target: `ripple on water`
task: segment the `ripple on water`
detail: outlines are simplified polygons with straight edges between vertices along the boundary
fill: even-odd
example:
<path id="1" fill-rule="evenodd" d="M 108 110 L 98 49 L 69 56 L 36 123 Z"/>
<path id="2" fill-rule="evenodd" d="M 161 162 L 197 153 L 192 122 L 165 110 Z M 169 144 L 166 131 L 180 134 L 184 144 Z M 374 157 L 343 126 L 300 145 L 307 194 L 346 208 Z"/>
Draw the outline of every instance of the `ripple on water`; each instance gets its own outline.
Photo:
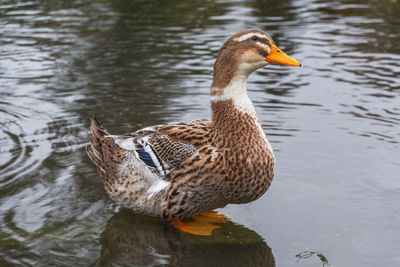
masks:
<path id="1" fill-rule="evenodd" d="M 2 119 L 0 122 L 1 127 L 0 132 L 1 151 L 0 160 L 0 182 L 2 188 L 7 188 L 7 185 L 14 183 L 20 178 L 40 166 L 44 156 L 51 154 L 50 144 L 46 140 L 46 135 L 43 130 L 47 128 L 45 124 L 40 119 L 43 115 L 29 110 L 25 107 L 12 104 L 15 100 L 11 102 L 10 99 L 2 99 L 7 101 L 0 103 L 0 115 Z M 28 122 L 31 117 L 39 118 L 36 122 Z"/>
<path id="2" fill-rule="evenodd" d="M 301 17 L 308 30 L 300 37 L 306 49 L 301 49 L 301 57 L 305 59 L 302 76 L 308 76 L 312 87 L 323 91 L 327 98 L 321 98 L 321 105 L 331 107 L 332 111 L 347 116 L 352 116 L 351 120 L 344 118 L 341 124 L 348 124 L 338 126 L 349 134 L 362 136 L 390 143 L 399 143 L 398 127 L 399 123 L 398 112 L 398 97 L 400 89 L 400 57 L 396 52 L 399 48 L 391 45 L 400 37 L 400 30 L 393 31 L 389 34 L 385 34 L 386 31 L 375 26 L 384 23 L 389 18 L 371 16 L 371 9 L 380 10 L 384 13 L 389 11 L 383 7 L 389 4 L 384 1 L 355 4 L 337 0 L 335 4 L 319 1 L 310 1 L 310 5 L 301 8 L 307 13 L 312 10 L 314 17 Z M 330 102 L 333 97 L 338 104 Z"/>

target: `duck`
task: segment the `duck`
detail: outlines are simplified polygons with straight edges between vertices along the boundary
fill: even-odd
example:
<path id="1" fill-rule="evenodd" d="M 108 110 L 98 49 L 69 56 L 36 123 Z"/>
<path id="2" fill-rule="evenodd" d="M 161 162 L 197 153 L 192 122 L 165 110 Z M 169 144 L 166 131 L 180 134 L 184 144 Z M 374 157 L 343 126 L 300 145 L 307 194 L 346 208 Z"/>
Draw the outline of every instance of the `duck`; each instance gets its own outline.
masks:
<path id="1" fill-rule="evenodd" d="M 292 66 L 301 66 L 300 62 L 286 54 L 276 46 L 270 35 L 263 31 L 250 29 L 238 32 L 229 38 L 223 45 L 216 58 L 210 92 L 211 119 L 201 119 L 150 126 L 125 135 L 111 135 L 92 115 L 90 127 L 91 134 L 90 143 L 86 148 L 87 154 L 96 167 L 103 181 L 105 190 L 109 197 L 118 204 L 141 214 L 163 218 L 183 232 L 198 235 L 208 236 L 225 221 L 225 215 L 214 212 L 215 209 L 222 208 L 229 204 L 242 204 L 254 201 L 262 196 L 270 186 L 274 176 L 275 159 L 273 150 L 261 125 L 252 102 L 248 96 L 246 86 L 249 75 L 272 62 Z"/>

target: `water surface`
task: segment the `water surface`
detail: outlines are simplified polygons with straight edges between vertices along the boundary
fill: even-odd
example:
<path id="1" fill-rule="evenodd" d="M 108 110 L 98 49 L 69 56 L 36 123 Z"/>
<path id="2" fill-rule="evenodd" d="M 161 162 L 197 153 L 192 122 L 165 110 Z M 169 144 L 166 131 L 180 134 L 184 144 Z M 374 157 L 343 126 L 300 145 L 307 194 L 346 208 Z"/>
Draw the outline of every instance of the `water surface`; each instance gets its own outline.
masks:
<path id="1" fill-rule="evenodd" d="M 400 4 L 395 1 L 319 0 L 284 1 L 196 1 L 188 4 L 177 1 L 5 1 L 0 4 L 0 168 L 0 265 L 124 265 L 130 263 L 138 265 L 205 265 L 227 259 L 227 264 L 242 266 L 322 266 L 317 256 L 296 263 L 295 255 L 305 250 L 321 251 L 333 266 L 396 266 L 400 261 L 400 178 Z M 231 205 L 220 211 L 229 216 L 231 222 L 212 239 L 194 238 L 177 232 L 165 222 L 136 215 L 115 205 L 106 195 L 99 177 L 83 150 L 88 140 L 89 116 L 94 113 L 112 133 L 126 133 L 148 125 L 209 116 L 209 89 L 215 57 L 222 43 L 235 32 L 255 27 L 269 32 L 279 47 L 303 63 L 301 68 L 271 65 L 252 75 L 248 84 L 248 90 L 262 124 L 275 150 L 277 165 L 275 179 L 267 193 L 257 201 L 246 205 Z M 241 255 L 249 261 L 229 260 L 231 255 Z"/>

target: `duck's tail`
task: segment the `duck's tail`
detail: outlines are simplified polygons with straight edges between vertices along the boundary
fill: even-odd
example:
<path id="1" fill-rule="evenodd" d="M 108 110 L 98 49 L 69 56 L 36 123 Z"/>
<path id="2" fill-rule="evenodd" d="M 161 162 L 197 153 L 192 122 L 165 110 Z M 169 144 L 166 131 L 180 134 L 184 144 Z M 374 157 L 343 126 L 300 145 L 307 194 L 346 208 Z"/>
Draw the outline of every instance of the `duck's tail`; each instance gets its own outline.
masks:
<path id="1" fill-rule="evenodd" d="M 104 180 L 103 174 L 107 173 L 107 169 L 106 164 L 104 161 L 103 152 L 103 146 L 107 144 L 103 143 L 108 139 L 104 137 L 109 135 L 108 131 L 98 122 L 94 115 L 91 117 L 91 121 L 90 130 L 92 135 L 90 141 L 90 148 L 88 144 L 86 147 L 86 151 L 89 157 L 96 166 L 99 172 Z"/>
<path id="2" fill-rule="evenodd" d="M 107 130 L 100 124 L 94 116 L 92 116 L 90 129 L 92 134 L 90 141 L 90 145 L 86 146 L 86 151 L 89 157 L 97 167 L 99 173 L 102 178 L 107 193 L 112 199 L 120 204 L 137 212 L 150 215 L 157 216 L 161 215 L 160 209 L 162 200 L 162 195 L 156 195 L 152 194 L 151 189 L 156 182 L 160 180 L 153 172 L 149 170 L 141 160 L 137 156 L 135 150 L 128 150 L 121 147 L 115 143 L 116 136 L 111 136 Z"/>

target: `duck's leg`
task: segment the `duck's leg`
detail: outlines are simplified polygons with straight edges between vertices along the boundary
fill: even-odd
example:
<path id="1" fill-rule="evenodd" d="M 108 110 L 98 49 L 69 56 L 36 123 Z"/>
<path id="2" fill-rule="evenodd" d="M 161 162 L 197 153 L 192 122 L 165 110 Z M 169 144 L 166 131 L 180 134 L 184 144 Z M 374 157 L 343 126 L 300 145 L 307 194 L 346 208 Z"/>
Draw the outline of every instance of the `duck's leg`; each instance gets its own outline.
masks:
<path id="1" fill-rule="evenodd" d="M 213 230 L 220 228 L 222 227 L 212 224 L 215 223 L 225 223 L 226 219 L 225 215 L 214 212 L 208 212 L 198 215 L 192 217 L 192 221 L 188 222 L 183 222 L 178 219 L 172 219 L 172 225 L 178 229 L 184 232 L 196 235 L 209 236 L 211 235 Z"/>
<path id="2" fill-rule="evenodd" d="M 198 216 L 200 216 L 204 217 L 209 218 L 210 222 L 217 223 L 225 223 L 226 221 L 226 216 L 217 212 L 205 212 Z"/>

